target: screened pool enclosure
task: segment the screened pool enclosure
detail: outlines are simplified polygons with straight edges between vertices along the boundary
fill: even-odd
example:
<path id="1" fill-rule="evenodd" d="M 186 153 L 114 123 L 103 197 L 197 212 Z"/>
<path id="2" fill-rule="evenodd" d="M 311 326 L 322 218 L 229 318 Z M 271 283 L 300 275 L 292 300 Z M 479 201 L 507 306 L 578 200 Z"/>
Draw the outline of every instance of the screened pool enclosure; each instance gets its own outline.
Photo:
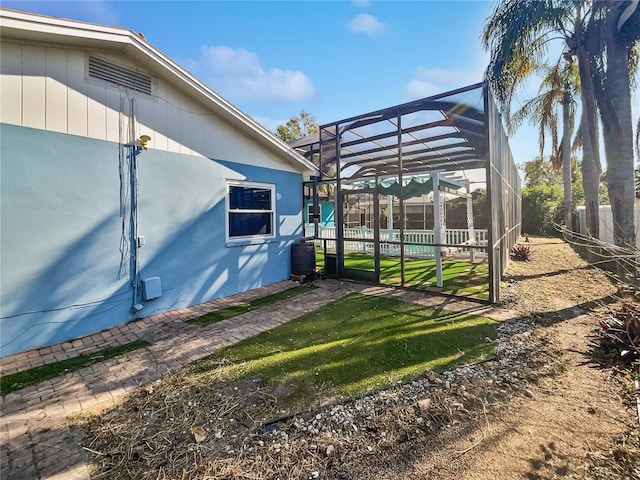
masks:
<path id="1" fill-rule="evenodd" d="M 468 87 L 353 117 L 321 126 L 317 135 L 292 142 L 293 146 L 319 167 L 320 174 L 305 186 L 305 235 L 314 238 L 318 267 L 328 275 L 372 283 L 424 289 L 496 302 L 500 296 L 500 279 L 508 263 L 510 250 L 520 234 L 521 216 L 521 185 L 499 114 L 485 82 Z"/>

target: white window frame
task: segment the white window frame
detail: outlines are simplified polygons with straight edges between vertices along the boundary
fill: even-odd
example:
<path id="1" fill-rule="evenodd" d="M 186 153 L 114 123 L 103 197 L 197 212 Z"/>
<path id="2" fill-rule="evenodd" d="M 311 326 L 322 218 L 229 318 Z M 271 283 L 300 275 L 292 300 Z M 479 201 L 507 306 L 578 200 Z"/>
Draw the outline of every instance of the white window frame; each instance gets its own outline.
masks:
<path id="1" fill-rule="evenodd" d="M 267 183 L 233 180 L 227 180 L 225 192 L 225 234 L 227 243 L 233 244 L 242 243 L 262 243 L 276 238 L 276 185 Z M 271 234 L 260 234 L 237 236 L 231 236 L 229 218 L 231 213 L 269 213 L 271 216 Z M 259 188 L 270 191 L 270 210 L 235 209 L 231 209 L 230 204 L 230 191 L 231 187 Z"/>

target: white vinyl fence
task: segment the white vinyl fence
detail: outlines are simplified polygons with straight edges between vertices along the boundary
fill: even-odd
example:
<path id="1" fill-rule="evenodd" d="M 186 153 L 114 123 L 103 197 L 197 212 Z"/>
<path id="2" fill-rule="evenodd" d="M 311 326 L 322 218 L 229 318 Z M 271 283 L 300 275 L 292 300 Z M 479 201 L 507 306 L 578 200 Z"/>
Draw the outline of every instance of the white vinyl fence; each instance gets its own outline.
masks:
<path id="1" fill-rule="evenodd" d="M 613 217 L 610 205 L 600 205 L 599 218 L 600 218 L 599 231 L 599 240 L 607 243 L 614 244 L 613 225 Z M 585 206 L 578 206 L 577 208 L 579 219 L 578 225 L 579 233 L 587 235 L 586 220 Z M 636 248 L 640 249 L 640 238 L 638 226 L 640 222 L 640 203 L 635 203 L 634 208 L 634 214 L 636 229 Z"/>
<path id="2" fill-rule="evenodd" d="M 425 258 L 434 257 L 434 247 L 429 244 L 435 243 L 434 230 L 404 230 L 405 256 Z M 373 253 L 374 249 L 374 229 L 363 227 L 350 228 L 344 227 L 344 251 Z M 487 246 L 487 230 L 477 229 L 473 230 L 472 238 L 470 238 L 470 231 L 466 229 L 446 229 L 443 236 L 445 245 L 460 245 L 469 244 L 479 246 Z M 392 230 L 380 229 L 380 253 L 383 255 L 400 256 L 400 231 L 396 229 Z M 328 249 L 335 249 L 336 227 L 329 227 L 319 225 L 319 239 L 331 239 L 325 243 Z M 469 256 L 472 249 L 476 256 L 486 256 L 486 249 L 473 249 L 462 247 L 449 248 L 449 252 L 453 252 L 457 255 Z M 305 236 L 310 237 L 314 236 L 314 224 L 305 224 Z"/>

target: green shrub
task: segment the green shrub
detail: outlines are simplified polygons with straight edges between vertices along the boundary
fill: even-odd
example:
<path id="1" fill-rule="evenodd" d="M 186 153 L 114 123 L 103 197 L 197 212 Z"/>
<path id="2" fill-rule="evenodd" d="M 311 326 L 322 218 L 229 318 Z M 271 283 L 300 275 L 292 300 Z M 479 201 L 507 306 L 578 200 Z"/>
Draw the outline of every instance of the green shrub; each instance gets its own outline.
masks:
<path id="1" fill-rule="evenodd" d="M 535 235 L 555 236 L 559 236 L 559 233 L 554 226 L 554 223 L 560 224 L 563 223 L 564 210 L 563 203 L 563 193 L 561 185 L 537 185 L 524 187 L 522 193 L 522 232 Z"/>

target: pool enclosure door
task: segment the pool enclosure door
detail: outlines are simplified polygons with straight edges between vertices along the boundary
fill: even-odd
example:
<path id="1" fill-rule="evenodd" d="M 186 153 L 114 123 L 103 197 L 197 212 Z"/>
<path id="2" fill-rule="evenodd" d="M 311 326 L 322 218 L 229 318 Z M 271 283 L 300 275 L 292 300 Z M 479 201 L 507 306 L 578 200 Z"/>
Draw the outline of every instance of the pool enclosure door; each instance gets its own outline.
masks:
<path id="1" fill-rule="evenodd" d="M 342 222 L 343 228 L 337 230 L 336 257 L 338 276 L 343 278 L 375 284 L 379 283 L 380 275 L 380 204 L 376 189 L 372 188 L 341 191 L 338 200 L 341 207 Z"/>

